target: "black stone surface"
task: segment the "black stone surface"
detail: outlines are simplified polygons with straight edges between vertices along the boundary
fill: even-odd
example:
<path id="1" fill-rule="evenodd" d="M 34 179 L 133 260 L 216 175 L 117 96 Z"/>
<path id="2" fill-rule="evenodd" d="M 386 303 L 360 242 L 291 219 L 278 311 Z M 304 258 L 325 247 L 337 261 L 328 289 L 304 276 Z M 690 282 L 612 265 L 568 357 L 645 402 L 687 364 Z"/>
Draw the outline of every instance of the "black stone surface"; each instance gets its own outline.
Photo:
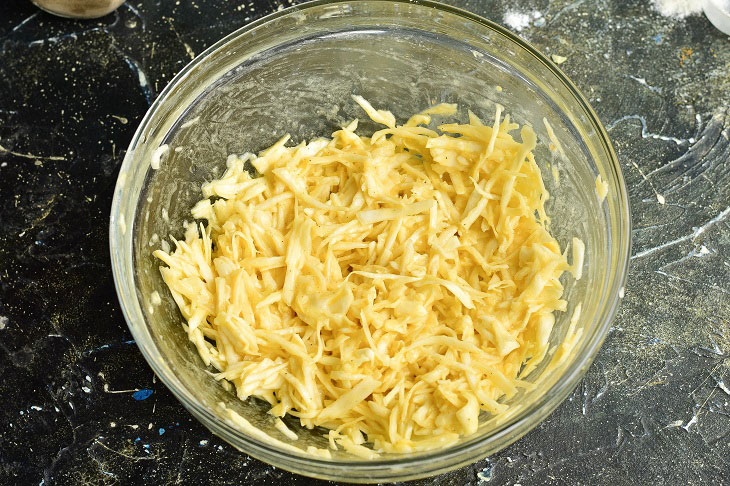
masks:
<path id="1" fill-rule="evenodd" d="M 199 425 L 155 378 L 131 339 L 117 303 L 110 270 L 107 235 L 111 195 L 125 148 L 151 100 L 183 65 L 217 39 L 252 20 L 283 6 L 275 0 L 131 0 L 112 15 L 93 21 L 63 20 L 38 11 L 28 0 L 0 1 L 0 484 L 313 484 L 311 480 L 278 470 L 239 453 Z M 679 20 L 660 16 L 644 0 L 513 0 L 509 2 L 465 0 L 452 2 L 501 23 L 521 27 L 520 33 L 544 52 L 567 57 L 561 67 L 586 94 L 610 132 L 628 182 L 634 220 L 632 269 L 620 313 L 597 359 L 573 395 L 529 435 L 496 455 L 463 469 L 416 484 L 718 484 L 730 481 L 730 216 L 730 40 L 698 15 Z"/>

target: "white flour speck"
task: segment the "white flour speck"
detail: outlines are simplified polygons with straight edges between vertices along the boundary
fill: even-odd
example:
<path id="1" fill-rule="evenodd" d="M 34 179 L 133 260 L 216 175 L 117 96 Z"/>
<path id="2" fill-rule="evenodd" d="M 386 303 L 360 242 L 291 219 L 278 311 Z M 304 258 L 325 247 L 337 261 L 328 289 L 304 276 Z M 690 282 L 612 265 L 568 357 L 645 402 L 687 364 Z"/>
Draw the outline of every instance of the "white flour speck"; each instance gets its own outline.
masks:
<path id="1" fill-rule="evenodd" d="M 654 7 L 662 16 L 680 19 L 692 15 L 698 14 L 702 12 L 702 1 L 694 0 L 653 0 Z"/>
<path id="2" fill-rule="evenodd" d="M 532 21 L 536 21 L 542 17 L 542 15 L 539 11 L 535 11 L 528 13 L 524 13 L 513 11 L 507 11 L 504 16 L 504 21 L 512 30 L 520 31 L 529 26 Z"/>
<path id="3" fill-rule="evenodd" d="M 5 329 L 7 325 L 9 320 L 8 318 L 4 316 L 0 316 L 0 330 L 1 330 Z"/>
<path id="4" fill-rule="evenodd" d="M 511 28 L 515 30 L 519 31 L 523 29 L 529 25 L 529 17 L 527 14 L 510 11 L 505 14 L 504 19 L 505 23 Z"/>
<path id="5" fill-rule="evenodd" d="M 697 423 L 697 415 L 694 415 L 691 419 L 691 420 L 685 425 L 681 427 L 687 431 L 689 431 L 690 428 Z"/>

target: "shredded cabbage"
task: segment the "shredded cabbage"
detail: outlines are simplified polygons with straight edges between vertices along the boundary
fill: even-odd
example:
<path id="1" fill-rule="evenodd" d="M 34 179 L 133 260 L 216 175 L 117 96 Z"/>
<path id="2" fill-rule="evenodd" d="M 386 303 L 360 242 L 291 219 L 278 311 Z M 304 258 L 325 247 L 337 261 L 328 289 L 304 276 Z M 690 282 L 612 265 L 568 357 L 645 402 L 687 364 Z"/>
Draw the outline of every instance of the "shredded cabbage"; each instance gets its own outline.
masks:
<path id="1" fill-rule="evenodd" d="M 560 277 L 566 270 L 580 278 L 584 245 L 575 239 L 573 265 L 568 263 L 557 241 L 548 233 L 544 204 L 549 197 L 532 153 L 537 140 L 531 127 L 522 127 L 519 142 L 510 133 L 519 128 L 497 105 L 493 126 L 485 125 L 469 111 L 469 123 L 440 125 L 440 133 L 425 127 L 433 116 L 455 114 L 457 106 L 442 104 L 425 111 L 398 126 L 391 112 L 375 109 L 361 97 L 354 97 L 373 121 L 387 126 L 369 138 L 356 135 L 357 121 L 333 133 L 332 137 L 288 147 L 289 135 L 258 155 L 230 156 L 225 175 L 202 186 L 205 198 L 193 207 L 193 217 L 207 220 L 207 226 L 190 228 L 173 252 L 157 251 L 163 277 L 186 322 L 185 329 L 206 364 L 217 369 L 216 379 L 232 382 L 239 398 L 257 397 L 270 403 L 273 416 L 295 415 L 306 428 L 325 426 L 331 446 L 368 459 L 380 453 L 412 452 L 445 447 L 477 431 L 480 413 L 501 414 L 509 407 L 500 401 L 531 385 L 517 378 L 524 363 L 532 369 L 547 355 L 555 311 L 566 309 Z M 291 440 L 298 437 L 277 418 L 276 427 Z M 254 178 L 243 167 L 249 161 L 262 176 Z"/>

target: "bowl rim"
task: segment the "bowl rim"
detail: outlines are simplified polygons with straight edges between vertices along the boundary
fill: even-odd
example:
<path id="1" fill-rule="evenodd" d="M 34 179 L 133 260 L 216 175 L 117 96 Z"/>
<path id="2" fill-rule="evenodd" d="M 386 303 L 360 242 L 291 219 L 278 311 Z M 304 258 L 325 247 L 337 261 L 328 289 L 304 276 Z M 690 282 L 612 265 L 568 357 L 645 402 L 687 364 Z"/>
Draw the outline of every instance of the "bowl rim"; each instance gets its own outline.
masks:
<path id="1" fill-rule="evenodd" d="M 134 153 L 159 108 L 167 103 L 175 88 L 185 81 L 192 70 L 223 49 L 232 41 L 265 24 L 293 13 L 325 6 L 350 4 L 354 0 L 313 0 L 277 11 L 247 24 L 220 39 L 197 56 L 177 73 L 149 107 L 133 136 L 120 169 L 110 213 L 109 245 L 115 288 L 125 320 L 140 350 L 153 371 L 182 404 L 209 429 L 214 424 L 216 428 L 213 432 L 230 442 L 223 434 L 231 434 L 253 448 L 243 452 L 292 472 L 327 479 L 347 479 L 353 482 L 413 479 L 453 470 L 509 445 L 531 430 L 551 413 L 575 388 L 591 364 L 607 335 L 620 303 L 620 291 L 625 285 L 629 267 L 631 243 L 631 215 L 627 190 L 621 167 L 606 130 L 595 112 L 579 89 L 557 66 L 531 44 L 497 23 L 463 9 L 430 0 L 366 0 L 362 3 L 403 4 L 431 8 L 463 18 L 506 38 L 544 65 L 563 85 L 588 118 L 587 125 L 594 129 L 608 161 L 606 168 L 616 180 L 618 208 L 617 263 L 614 285 L 607 290 L 602 320 L 586 338 L 585 344 L 564 374 L 557 378 L 545 394 L 545 399 L 537 400 L 518 414 L 498 426 L 490 435 L 476 437 L 450 447 L 403 457 L 374 460 L 330 460 L 305 454 L 297 455 L 262 441 L 223 421 L 207 407 L 197 402 L 174 373 L 156 358 L 152 343 L 147 343 L 133 323 L 142 312 L 134 278 L 125 280 L 125 273 L 134 276 L 133 237 L 129 237 L 129 245 L 123 245 L 125 231 L 120 229 L 117 216 L 121 214 L 125 182 L 123 178 L 134 163 Z M 483 444 L 503 438 L 498 449 L 484 452 Z M 383 466 L 397 466 L 404 473 L 392 474 Z M 373 473 L 380 470 L 382 474 L 359 478 L 356 474 Z M 344 471 L 350 470 L 350 474 L 338 475 L 332 469 Z M 531 424 L 527 422 L 535 415 L 540 415 L 540 419 Z M 134 299 L 125 298 L 129 286 Z"/>

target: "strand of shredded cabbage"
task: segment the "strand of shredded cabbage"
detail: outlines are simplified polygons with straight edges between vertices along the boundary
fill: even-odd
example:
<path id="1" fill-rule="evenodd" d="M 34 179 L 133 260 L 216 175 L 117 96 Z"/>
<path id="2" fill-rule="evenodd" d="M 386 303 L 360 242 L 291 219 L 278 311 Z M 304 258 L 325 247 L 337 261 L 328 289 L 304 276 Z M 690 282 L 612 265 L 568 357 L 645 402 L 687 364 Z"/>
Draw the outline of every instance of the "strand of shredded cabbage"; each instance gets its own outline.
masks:
<path id="1" fill-rule="evenodd" d="M 442 124 L 437 131 L 427 128 L 434 115 L 454 115 L 457 105 L 441 104 L 416 115 L 399 127 L 390 111 L 377 110 L 357 95 L 355 100 L 373 121 L 386 126 L 369 137 L 356 135 L 357 119 L 328 138 L 286 147 L 288 135 L 258 155 L 229 156 L 224 176 L 202 186 L 204 198 L 191 210 L 194 218 L 207 220 L 207 226 L 189 225 L 184 241 L 175 241 L 175 252 L 154 251 L 154 255 L 166 264 L 159 269 L 186 322 L 184 327 L 206 365 L 216 368 L 215 378 L 232 382 L 240 400 L 253 396 L 270 402 L 272 416 L 297 416 L 304 428 L 327 427 L 330 446 L 370 459 L 379 452 L 398 453 L 443 448 L 478 430 L 480 412 L 499 415 L 509 407 L 503 402 L 531 384 L 521 379 L 546 357 L 556 311 L 565 311 L 561 273 L 571 270 L 579 279 L 583 244 L 574 239 L 573 267 L 548 230 L 544 205 L 549 196 L 532 153 L 537 141 L 531 126 L 522 127 L 519 142 L 509 133 L 520 129 L 498 105 L 491 127 L 469 111 L 469 124 Z M 252 163 L 261 177 L 252 177 L 243 166 Z"/>

